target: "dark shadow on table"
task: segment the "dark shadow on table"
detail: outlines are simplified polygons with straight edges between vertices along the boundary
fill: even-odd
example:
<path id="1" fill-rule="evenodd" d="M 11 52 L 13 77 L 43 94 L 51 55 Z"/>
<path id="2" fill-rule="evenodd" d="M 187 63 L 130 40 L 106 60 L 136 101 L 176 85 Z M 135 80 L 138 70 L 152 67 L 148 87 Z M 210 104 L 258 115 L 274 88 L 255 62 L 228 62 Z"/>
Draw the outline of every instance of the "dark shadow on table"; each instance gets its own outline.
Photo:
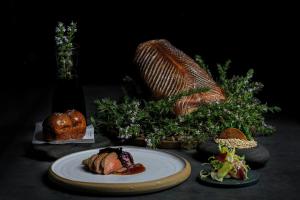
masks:
<path id="1" fill-rule="evenodd" d="M 55 161 L 56 159 L 52 157 L 48 156 L 48 154 L 46 154 L 46 153 L 42 151 L 38 151 L 33 148 L 33 144 L 28 142 L 21 144 L 23 145 L 24 149 L 24 157 L 34 160 L 41 161 Z"/>

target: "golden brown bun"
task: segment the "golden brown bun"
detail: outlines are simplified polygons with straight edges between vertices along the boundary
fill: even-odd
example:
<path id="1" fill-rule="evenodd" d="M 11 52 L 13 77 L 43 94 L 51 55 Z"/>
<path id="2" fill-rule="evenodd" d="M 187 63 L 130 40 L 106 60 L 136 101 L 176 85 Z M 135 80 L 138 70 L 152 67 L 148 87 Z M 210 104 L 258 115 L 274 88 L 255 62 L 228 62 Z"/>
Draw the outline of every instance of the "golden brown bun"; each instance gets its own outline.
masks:
<path id="1" fill-rule="evenodd" d="M 86 122 L 85 118 L 79 111 L 73 110 L 68 110 L 67 112 L 63 113 L 54 113 L 52 114 L 44 120 L 43 125 L 43 131 L 44 139 L 48 141 L 55 140 L 63 140 L 76 139 L 80 139 L 85 135 L 86 127 Z"/>
<path id="2" fill-rule="evenodd" d="M 72 127 L 71 138 L 74 139 L 80 139 L 85 135 L 86 127 L 86 120 L 82 113 L 78 111 L 74 110 L 69 110 L 65 112 L 69 117 L 72 122 Z"/>
<path id="3" fill-rule="evenodd" d="M 238 129 L 234 128 L 228 128 L 226 129 L 220 134 L 218 138 L 221 139 L 236 139 L 247 140 L 247 138 L 243 132 Z"/>

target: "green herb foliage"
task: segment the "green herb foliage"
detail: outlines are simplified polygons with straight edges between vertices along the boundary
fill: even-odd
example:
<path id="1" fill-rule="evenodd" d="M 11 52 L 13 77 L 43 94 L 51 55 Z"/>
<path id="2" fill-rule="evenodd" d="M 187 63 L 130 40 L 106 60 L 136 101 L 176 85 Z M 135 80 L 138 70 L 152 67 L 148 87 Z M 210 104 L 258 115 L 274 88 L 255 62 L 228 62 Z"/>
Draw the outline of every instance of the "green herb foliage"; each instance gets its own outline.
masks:
<path id="1" fill-rule="evenodd" d="M 229 68 L 230 60 L 223 65 L 218 65 L 218 83 L 223 89 L 226 95 L 226 101 L 219 103 L 215 103 L 202 105 L 195 111 L 190 114 L 183 116 L 175 116 L 172 109 L 175 102 L 182 97 L 196 93 L 208 91 L 210 88 L 200 88 L 189 91 L 164 99 L 147 101 L 126 97 L 120 102 L 109 99 L 99 99 L 95 101 L 96 107 L 96 112 L 92 118 L 92 122 L 98 131 L 107 131 L 116 133 L 118 137 L 124 140 L 140 136 L 144 137 L 149 147 L 155 147 L 163 140 L 177 140 L 181 141 L 184 147 L 193 148 L 198 142 L 202 142 L 220 133 L 225 129 L 231 127 L 237 128 L 244 132 L 248 139 L 253 139 L 256 133 L 271 134 L 275 129 L 271 126 L 266 124 L 264 114 L 268 112 L 275 112 L 281 109 L 278 107 L 270 107 L 266 104 L 261 103 L 254 95 L 264 87 L 261 83 L 252 81 L 254 71 L 250 69 L 245 76 L 235 76 L 228 78 L 227 73 Z M 195 60 L 209 72 L 209 69 L 198 55 Z"/>
<path id="2" fill-rule="evenodd" d="M 73 42 L 75 34 L 77 31 L 77 27 L 76 23 L 72 22 L 71 22 L 69 26 L 65 26 L 62 22 L 59 22 L 56 28 L 56 34 L 55 38 L 57 50 L 57 55 L 58 73 L 58 77 L 61 79 L 72 79 L 75 77 L 74 73 L 74 63 L 73 58 L 74 52 L 74 47 Z"/>

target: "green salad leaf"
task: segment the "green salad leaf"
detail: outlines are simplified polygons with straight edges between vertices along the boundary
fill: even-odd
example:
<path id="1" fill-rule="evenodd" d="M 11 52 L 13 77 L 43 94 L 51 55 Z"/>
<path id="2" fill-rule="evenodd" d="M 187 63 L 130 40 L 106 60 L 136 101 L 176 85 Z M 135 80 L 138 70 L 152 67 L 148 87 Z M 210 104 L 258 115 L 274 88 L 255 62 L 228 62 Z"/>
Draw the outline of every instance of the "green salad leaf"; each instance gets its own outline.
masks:
<path id="1" fill-rule="evenodd" d="M 209 172 L 205 170 L 201 170 L 199 176 L 200 174 L 200 178 L 206 178 L 210 176 L 212 179 L 221 182 L 226 178 L 232 178 L 237 179 L 244 180 L 248 179 L 248 172 L 250 168 L 249 167 L 246 163 L 244 157 L 239 156 L 235 154 L 235 148 L 227 148 L 229 147 L 219 145 L 219 153 L 217 156 L 213 156 L 208 159 L 211 169 L 211 171 Z"/>

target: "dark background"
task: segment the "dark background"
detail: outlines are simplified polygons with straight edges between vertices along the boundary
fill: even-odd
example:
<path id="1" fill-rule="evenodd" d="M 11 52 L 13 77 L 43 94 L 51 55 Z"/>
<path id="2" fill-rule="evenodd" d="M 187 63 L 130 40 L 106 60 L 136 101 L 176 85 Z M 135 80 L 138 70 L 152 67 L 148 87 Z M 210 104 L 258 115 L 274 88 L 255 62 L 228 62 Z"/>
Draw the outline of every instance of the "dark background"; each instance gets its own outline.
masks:
<path id="1" fill-rule="evenodd" d="M 232 60 L 231 74 L 244 74 L 250 67 L 255 69 L 255 79 L 264 83 L 265 87 L 258 97 L 271 105 L 279 105 L 283 110 L 281 114 L 296 118 L 300 109 L 298 92 L 299 80 L 298 68 L 299 44 L 299 14 L 295 5 L 275 3 L 265 5 L 252 3 L 236 4 L 220 4 L 214 3 L 210 5 L 195 1 L 167 2 L 145 1 L 141 2 L 103 1 L 98 2 L 86 1 L 79 2 L 71 1 L 16 1 L 10 0 L 3 8 L 8 11 L 2 24 L 2 32 L 6 35 L 1 39 L 7 45 L 2 61 L 0 76 L 2 95 L 2 102 L 1 109 L 8 113 L 13 109 L 26 107 L 29 114 L 31 108 L 26 105 L 30 93 L 26 92 L 32 88 L 42 88 L 49 89 L 54 82 L 56 68 L 54 35 L 57 21 L 68 23 L 72 20 L 78 23 L 77 43 L 80 44 L 80 80 L 85 85 L 118 85 L 125 74 L 136 75 L 136 69 L 132 62 L 136 46 L 141 42 L 152 39 L 165 38 L 192 57 L 199 53 L 214 71 L 217 63 L 224 63 L 228 58 Z"/>
<path id="2" fill-rule="evenodd" d="M 229 3 L 220 4 L 213 1 L 209 4 L 196 0 L 166 1 L 142 0 L 135 2 L 127 0 L 120 1 L 106 0 L 75 2 L 77 1 L 48 0 L 32 1 L 2 0 L 0 4 L 0 152 L 0 199 L 18 199 L 26 197 L 33 199 L 72 199 L 87 198 L 82 196 L 74 196 L 60 189 L 48 187 L 46 172 L 51 162 L 42 162 L 30 158 L 31 140 L 35 122 L 43 120 L 50 111 L 50 101 L 54 83 L 56 70 L 54 34 L 58 20 L 68 23 L 72 20 L 78 22 L 77 42 L 80 46 L 80 77 L 86 92 L 90 104 L 98 92 L 101 97 L 116 93 L 117 87 L 105 87 L 119 84 L 124 74 L 137 75 L 136 69 L 132 62 L 136 46 L 141 42 L 152 39 L 165 38 L 192 57 L 197 53 L 201 55 L 214 72 L 217 63 L 222 63 L 228 59 L 232 60 L 231 74 L 244 75 L 249 68 L 255 68 L 255 79 L 264 83 L 265 87 L 258 97 L 263 101 L 273 105 L 279 105 L 282 109 L 282 113 L 273 115 L 275 119 L 267 120 L 278 129 L 272 137 L 259 137 L 258 141 L 270 151 L 271 158 L 267 166 L 261 170 L 261 179 L 256 186 L 243 189 L 229 189 L 223 190 L 205 187 L 195 181 L 200 169 L 199 161 L 182 151 L 175 151 L 191 162 L 193 170 L 188 182 L 174 189 L 151 195 L 139 196 L 140 199 L 190 199 L 202 197 L 207 198 L 236 199 L 240 196 L 245 199 L 298 199 L 300 166 L 299 155 L 299 89 L 299 24 L 300 14 L 298 5 L 273 1 L 269 3 Z"/>

